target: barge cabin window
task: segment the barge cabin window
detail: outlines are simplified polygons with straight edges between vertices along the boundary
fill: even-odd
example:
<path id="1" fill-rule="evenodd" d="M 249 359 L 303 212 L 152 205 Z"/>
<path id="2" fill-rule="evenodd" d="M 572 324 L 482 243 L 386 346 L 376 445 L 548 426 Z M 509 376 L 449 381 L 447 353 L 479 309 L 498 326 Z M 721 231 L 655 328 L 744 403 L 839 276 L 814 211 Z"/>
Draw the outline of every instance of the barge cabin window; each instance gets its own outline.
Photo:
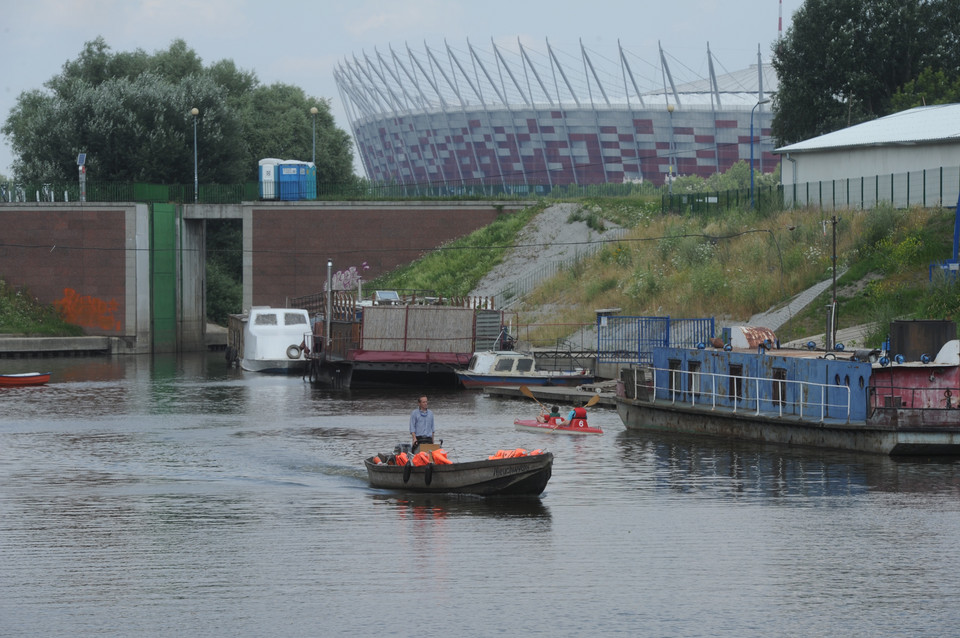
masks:
<path id="1" fill-rule="evenodd" d="M 729 396 L 738 400 L 742 400 L 743 396 L 743 368 L 742 364 L 730 364 L 729 369 Z"/>
<path id="2" fill-rule="evenodd" d="M 773 389 L 772 396 L 774 403 L 783 406 L 786 402 L 786 368 L 773 368 Z"/>
<path id="3" fill-rule="evenodd" d="M 701 361 L 688 361 L 689 383 L 689 388 L 694 398 L 699 398 L 701 393 L 699 372 L 701 368 Z"/>
<path id="4" fill-rule="evenodd" d="M 668 378 L 668 391 L 672 398 L 677 392 L 682 392 L 682 384 L 681 377 L 682 373 L 681 366 L 681 361 L 676 359 L 670 359 L 668 362 L 669 373 Z"/>

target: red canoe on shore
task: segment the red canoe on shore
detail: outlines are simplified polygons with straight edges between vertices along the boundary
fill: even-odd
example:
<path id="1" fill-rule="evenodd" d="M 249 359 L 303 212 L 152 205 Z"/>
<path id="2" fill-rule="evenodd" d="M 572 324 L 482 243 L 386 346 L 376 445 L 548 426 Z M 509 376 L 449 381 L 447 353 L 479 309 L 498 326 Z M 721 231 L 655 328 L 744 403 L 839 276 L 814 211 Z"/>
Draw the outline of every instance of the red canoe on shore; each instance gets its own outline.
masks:
<path id="1" fill-rule="evenodd" d="M 0 374 L 0 387 L 11 386 L 19 386 L 42 385 L 50 381 L 51 372 L 42 373 L 38 372 L 27 372 L 29 373 L 5 374 Z"/>
<path id="2" fill-rule="evenodd" d="M 602 428 L 589 426 L 585 420 L 577 419 L 568 422 L 561 418 L 550 418 L 543 422 L 533 419 L 526 420 L 516 419 L 514 423 L 517 430 L 551 433 L 578 434 L 603 434 Z"/>

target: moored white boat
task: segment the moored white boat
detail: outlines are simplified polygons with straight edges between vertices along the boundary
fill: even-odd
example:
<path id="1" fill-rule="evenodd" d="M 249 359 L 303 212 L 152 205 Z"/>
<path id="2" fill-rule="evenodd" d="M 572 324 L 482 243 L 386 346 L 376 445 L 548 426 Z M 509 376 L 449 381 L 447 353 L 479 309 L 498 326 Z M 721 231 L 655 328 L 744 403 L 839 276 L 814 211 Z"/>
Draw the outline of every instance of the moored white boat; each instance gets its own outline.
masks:
<path id="1" fill-rule="evenodd" d="M 488 351 L 474 353 L 466 369 L 457 371 L 458 378 L 463 386 L 469 388 L 488 386 L 552 385 L 557 386 L 575 386 L 591 382 L 595 379 L 588 369 L 582 368 L 567 370 L 543 370 L 538 368 L 533 355 L 514 351 Z"/>
<path id="2" fill-rule="evenodd" d="M 241 368 L 248 371 L 274 373 L 298 373 L 306 370 L 307 362 L 302 345 L 311 333 L 310 317 L 306 310 L 295 308 L 254 307 L 245 315 L 231 315 L 227 356 L 228 361 L 238 360 Z"/>

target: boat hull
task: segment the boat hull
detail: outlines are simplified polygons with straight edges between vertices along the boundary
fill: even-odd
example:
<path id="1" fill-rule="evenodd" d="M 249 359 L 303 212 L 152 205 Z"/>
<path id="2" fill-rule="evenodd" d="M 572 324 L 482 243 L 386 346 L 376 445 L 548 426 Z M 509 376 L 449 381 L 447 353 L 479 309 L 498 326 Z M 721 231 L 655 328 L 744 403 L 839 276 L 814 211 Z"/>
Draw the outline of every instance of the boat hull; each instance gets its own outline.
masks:
<path id="1" fill-rule="evenodd" d="M 8 374 L 0 375 L 0 387 L 11 387 L 26 386 L 43 385 L 49 382 L 51 376 L 50 372 L 43 373 L 37 372 L 32 372 L 28 373 Z"/>
<path id="2" fill-rule="evenodd" d="M 519 431 L 523 431 L 538 432 L 550 434 L 595 435 L 603 435 L 602 429 L 586 425 L 582 426 L 568 424 L 560 425 L 550 421 L 542 423 L 534 419 L 526 420 L 518 419 L 514 421 L 515 428 Z"/>
<path id="3" fill-rule="evenodd" d="M 592 383 L 595 378 L 591 375 L 577 374 L 542 376 L 530 375 L 526 376 L 510 375 L 486 375 L 460 372 L 457 375 L 462 385 L 466 388 L 477 388 L 499 386 L 518 387 L 523 385 L 530 386 L 552 386 L 573 387 L 583 384 Z"/>
<path id="4" fill-rule="evenodd" d="M 552 474 L 553 454 L 548 452 L 541 454 L 514 458 L 485 460 L 451 464 L 408 467 L 374 463 L 371 457 L 364 460 L 370 484 L 374 488 L 425 493 L 447 493 L 483 496 L 537 496 L 542 493 Z M 405 469 L 409 469 L 406 482 L 404 478 Z"/>
<path id="5" fill-rule="evenodd" d="M 780 417 L 767 414 L 756 414 L 742 410 L 735 413 L 725 409 L 700 408 L 683 404 L 616 397 L 617 412 L 627 429 L 659 431 L 825 448 L 830 448 L 898 456 L 915 456 L 960 455 L 960 429 L 956 426 L 902 429 L 883 424 L 874 424 L 867 421 L 813 421 L 792 417 Z"/>
<path id="6" fill-rule="evenodd" d="M 241 368 L 246 371 L 273 374 L 300 374 L 306 371 L 308 362 L 304 359 L 253 359 L 243 358 L 241 361 Z"/>

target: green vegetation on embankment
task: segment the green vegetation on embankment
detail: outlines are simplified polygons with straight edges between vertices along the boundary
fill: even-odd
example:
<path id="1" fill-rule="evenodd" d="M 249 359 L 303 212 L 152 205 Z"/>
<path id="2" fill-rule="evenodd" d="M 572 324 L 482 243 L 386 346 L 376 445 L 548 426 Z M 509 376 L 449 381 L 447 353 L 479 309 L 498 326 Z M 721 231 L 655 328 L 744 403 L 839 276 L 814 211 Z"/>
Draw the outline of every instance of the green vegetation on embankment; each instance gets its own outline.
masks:
<path id="1" fill-rule="evenodd" d="M 83 334 L 82 328 L 65 322 L 57 309 L 52 306 L 40 304 L 27 290 L 12 288 L 0 277 L 0 334 L 19 334 L 31 336 L 78 336 Z"/>
<path id="2" fill-rule="evenodd" d="M 668 315 L 676 317 L 711 317 L 744 322 L 757 313 L 786 304 L 795 294 L 832 277 L 833 245 L 832 214 L 811 208 L 764 214 L 746 211 L 727 211 L 698 216 L 661 214 L 658 201 L 649 199 L 606 198 L 578 201 L 583 207 L 577 217 L 595 227 L 607 220 L 630 228 L 627 235 L 541 284 L 517 309 L 521 325 L 542 322 L 540 308 L 561 309 L 565 325 L 594 323 L 594 309 L 616 307 L 625 315 Z M 838 276 L 839 328 L 875 322 L 879 326 L 867 345 L 879 345 L 892 319 L 955 319 L 960 311 L 960 285 L 939 279 L 932 285 L 928 280 L 928 264 L 952 256 L 953 209 L 896 209 L 883 205 L 875 210 L 839 211 L 836 229 Z M 377 281 L 377 287 L 430 288 L 447 295 L 465 294 L 496 261 L 485 251 L 462 249 L 472 246 L 490 246 L 516 236 L 518 228 L 512 224 L 487 237 L 475 233 Z M 833 293 L 829 290 L 777 330 L 784 341 L 824 332 L 824 308 Z M 533 343 L 554 343 L 570 327 L 544 328 L 529 333 Z M 533 216 L 527 210 L 516 217 L 526 222 Z"/>

